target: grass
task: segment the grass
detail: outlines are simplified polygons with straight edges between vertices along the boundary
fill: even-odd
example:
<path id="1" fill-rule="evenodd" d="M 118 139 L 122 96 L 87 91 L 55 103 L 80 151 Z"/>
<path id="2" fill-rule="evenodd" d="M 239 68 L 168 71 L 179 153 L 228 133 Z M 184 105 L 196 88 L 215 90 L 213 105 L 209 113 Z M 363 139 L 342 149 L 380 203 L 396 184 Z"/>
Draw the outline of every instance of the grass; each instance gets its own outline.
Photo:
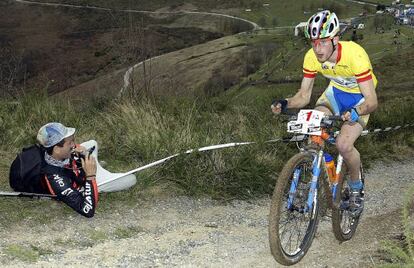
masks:
<path id="1" fill-rule="evenodd" d="M 119 239 L 124 239 L 132 237 L 138 233 L 142 232 L 144 230 L 140 227 L 133 226 L 130 226 L 126 227 L 118 227 L 113 233 L 114 236 Z"/>
<path id="2" fill-rule="evenodd" d="M 83 248 L 91 247 L 97 244 L 105 242 L 114 238 L 119 239 L 124 239 L 132 237 L 139 233 L 143 231 L 143 228 L 136 226 L 119 226 L 111 229 L 107 229 L 105 225 L 104 227 L 100 227 L 104 229 L 88 228 L 85 233 L 80 236 L 73 237 L 68 239 L 59 238 L 53 241 L 53 245 L 55 249 L 62 248 L 69 249 L 67 248 L 75 249 L 80 247 Z"/>
<path id="3" fill-rule="evenodd" d="M 114 100 L 106 99 L 94 99 L 75 104 L 68 99 L 48 97 L 45 92 L 29 93 L 20 97 L 18 101 L 0 100 L 0 156 L 1 189 L 8 189 L 8 168 L 16 153 L 23 147 L 33 143 L 38 129 L 47 122 L 58 121 L 78 129 L 76 136 L 78 143 L 93 138 L 100 144 L 100 159 L 106 161 L 110 171 L 125 171 L 188 149 L 229 142 L 252 141 L 258 142 L 252 145 L 180 156 L 162 165 L 138 174 L 138 185 L 129 191 L 102 195 L 99 211 L 103 212 L 111 209 L 114 202 L 132 206 L 141 198 L 143 189 L 157 185 L 165 185 L 170 190 L 195 196 L 206 195 L 219 199 L 249 198 L 270 194 L 279 171 L 288 158 L 297 151 L 294 145 L 277 143 L 269 144 L 264 141 L 286 135 L 285 122 L 272 116 L 268 107 L 272 99 L 292 96 L 300 85 L 296 83 L 273 83 L 287 77 L 300 79 L 302 59 L 308 47 L 302 38 L 296 38 L 284 30 L 265 30 L 252 34 L 235 36 L 236 42 L 251 46 L 273 43 L 277 46 L 257 71 L 244 78 L 241 82 L 217 96 L 209 97 L 201 94 L 196 96 L 149 96 L 141 95 Z M 381 82 L 377 92 L 380 102 L 378 110 L 370 118 L 369 128 L 382 128 L 412 122 L 414 110 L 410 72 L 413 68 L 413 49 L 401 50 L 391 49 L 373 60 L 374 70 Z M 357 144 L 366 165 L 377 159 L 404 157 L 396 152 L 405 152 L 412 156 L 414 141 L 411 129 L 360 138 Z M 46 217 L 39 216 L 39 211 L 51 208 L 38 201 L 1 199 L 0 215 L 6 215 L 10 222 L 17 222 L 25 215 L 35 222 L 49 222 L 60 215 L 73 212 L 61 206 L 52 207 L 53 213 Z M 412 32 L 398 26 L 392 26 L 385 34 L 375 34 L 367 30 L 361 43 L 370 55 L 382 51 L 384 40 L 388 42 L 392 32 L 399 27 L 406 37 L 400 37 L 404 45 L 409 46 L 413 36 Z M 326 80 L 319 76 L 315 84 L 315 93 L 312 99 L 312 104 L 326 85 Z"/>
<path id="4" fill-rule="evenodd" d="M 248 111 L 245 106 L 239 107 L 228 106 L 226 102 L 218 98 L 207 101 L 188 101 L 179 100 L 175 102 L 170 99 L 167 107 L 162 100 L 156 103 L 147 103 L 143 102 L 118 104 L 110 108 L 115 113 L 105 113 L 103 121 L 106 131 L 97 131 L 106 136 L 102 138 L 112 147 L 105 146 L 112 157 L 126 160 L 130 163 L 135 162 L 137 166 L 146 162 L 190 149 L 208 145 L 247 140 L 263 141 L 274 133 L 273 129 L 265 128 L 261 129 L 259 134 L 256 128 L 263 123 L 257 119 L 262 110 Z M 194 194 L 206 193 L 216 197 L 225 196 L 227 192 L 245 197 L 249 194 L 239 192 L 237 180 L 248 186 L 250 180 L 260 182 L 268 179 L 267 186 L 271 180 L 268 176 L 270 171 L 264 172 L 265 166 L 269 165 L 271 161 L 265 161 L 261 155 L 263 150 L 269 154 L 278 154 L 272 146 L 266 147 L 260 144 L 255 146 L 224 150 L 217 152 L 197 153 L 180 157 L 161 167 L 157 175 L 161 177 L 163 181 L 172 181 L 184 188 L 187 193 Z M 262 191 L 252 184 L 251 194 Z M 183 168 L 187 166 L 199 167 L 194 169 Z M 252 172 L 248 172 L 250 167 Z M 136 122 L 140 122 L 139 126 Z M 121 133 L 117 132 L 117 128 Z"/>
<path id="5" fill-rule="evenodd" d="M 15 244 L 11 244 L 11 245 L 6 246 L 4 250 L 3 251 L 4 254 L 11 258 L 20 260 L 27 263 L 33 263 L 37 261 L 41 256 L 45 255 L 49 255 L 53 253 L 51 250 L 45 249 L 41 247 L 31 245 L 29 246 L 24 246 Z"/>
<path id="6" fill-rule="evenodd" d="M 285 122 L 270 113 L 269 106 L 271 100 L 294 95 L 300 83 L 282 83 L 288 78 L 293 80 L 302 78 L 301 66 L 303 57 L 309 46 L 302 38 L 293 37 L 291 30 L 274 29 L 230 37 L 222 45 L 240 44 L 255 48 L 272 44 L 273 53 L 265 54 L 264 61 L 256 71 L 245 76 L 234 87 L 219 90 L 217 95 L 197 94 L 191 96 L 139 95 L 116 100 L 103 98 L 76 103 L 67 98 L 56 98 L 48 96 L 45 89 L 23 94 L 16 100 L 0 99 L 0 190 L 8 190 L 8 169 L 17 152 L 23 147 L 35 143 L 35 136 L 40 126 L 51 121 L 58 121 L 77 128 L 76 138 L 78 142 L 94 139 L 100 144 L 100 158 L 108 163 L 107 168 L 112 171 L 126 171 L 188 149 L 229 142 L 252 141 L 258 142 L 251 145 L 180 156 L 159 166 L 137 173 L 138 183 L 134 188 L 122 192 L 101 194 L 97 214 L 112 213 L 118 209 L 138 206 L 154 191 L 158 197 L 165 193 L 183 194 L 193 196 L 207 196 L 223 200 L 254 198 L 271 194 L 277 175 L 288 158 L 298 151 L 294 144 L 265 143 L 266 140 L 285 136 Z M 385 33 L 374 34 L 374 17 L 366 21 L 367 28 L 357 33 L 363 33 L 363 39 L 357 41 L 365 48 L 371 57 L 375 72 L 380 82 L 377 91 L 380 103 L 378 110 L 370 116 L 369 128 L 382 128 L 413 122 L 414 106 L 412 72 L 414 68 L 413 31 L 404 27 L 391 25 L 384 19 Z M 60 219 L 73 216 L 73 210 L 57 202 L 40 200 L 0 198 L 0 223 L 5 229 L 20 223 L 30 226 L 51 224 Z M 411 128 L 392 132 L 361 137 L 356 145 L 362 156 L 364 165 L 368 166 L 376 160 L 395 160 L 414 156 L 414 136 Z M 82 216 L 75 214 L 73 221 L 81 221 L 77 230 L 82 235 L 72 239 L 59 238 L 51 242 L 58 249 L 86 248 L 111 239 L 127 239 L 143 231 L 139 226 L 117 226 L 97 230 L 82 222 Z M 399 242 L 387 242 L 384 247 L 390 267 L 413 266 L 414 237 L 409 225 L 412 220 L 408 204 L 403 213 L 404 239 Z M 231 12 L 258 21 L 264 16 L 268 26 L 274 14 L 286 13 L 277 21 L 278 25 L 284 25 L 305 19 L 309 15 L 289 9 L 294 7 L 298 10 L 310 9 L 310 2 L 295 1 L 286 9 L 275 9 L 277 1 L 270 1 L 271 5 L 268 10 L 261 6 L 244 16 L 242 9 Z M 45 255 L 54 254 L 48 249 L 33 245 L 10 244 L 2 246 L 2 254 L 12 259 L 33 263 Z M 315 102 L 320 92 L 325 88 L 327 81 L 318 75 L 311 103 Z M 223 61 L 222 74 L 243 63 Z M 347 17 L 359 12 L 359 7 L 343 9 L 342 17 Z M 218 54 L 212 54 L 210 58 L 199 59 L 207 68 Z M 193 81 L 205 79 L 206 69 L 202 69 L 199 76 L 192 73 Z M 400 46 L 393 45 L 394 33 L 398 28 L 401 32 L 399 38 Z M 236 57 L 226 50 L 219 56 L 227 59 Z M 154 8 L 156 2 L 144 1 L 143 8 Z M 180 66 L 180 72 L 192 71 L 193 65 Z M 209 9 L 208 2 L 193 1 L 205 9 Z M 229 8 L 235 2 L 229 1 L 216 8 Z M 407 204 L 414 193 L 413 188 L 407 196 Z M 112 4 L 120 5 L 125 2 L 113 0 Z M 348 40 L 351 34 L 346 34 L 342 39 Z M 314 8 L 320 5 L 323 1 L 315 3 Z M 338 5 L 345 5 L 343 1 L 338 1 Z M 166 85 L 162 90 L 170 90 Z"/>
<path id="7" fill-rule="evenodd" d="M 383 250 L 384 254 L 383 259 L 388 263 L 381 266 L 382 267 L 414 267 L 414 228 L 413 224 L 414 210 L 413 212 L 414 200 L 413 198 L 414 194 L 414 185 L 405 193 L 405 199 L 404 206 L 402 210 L 402 222 L 403 228 L 400 240 L 396 241 L 383 241 Z"/>
<path id="8" fill-rule="evenodd" d="M 108 237 L 106 233 L 103 231 L 98 230 L 94 230 L 88 235 L 90 235 L 90 239 L 97 242 L 105 241 Z"/>

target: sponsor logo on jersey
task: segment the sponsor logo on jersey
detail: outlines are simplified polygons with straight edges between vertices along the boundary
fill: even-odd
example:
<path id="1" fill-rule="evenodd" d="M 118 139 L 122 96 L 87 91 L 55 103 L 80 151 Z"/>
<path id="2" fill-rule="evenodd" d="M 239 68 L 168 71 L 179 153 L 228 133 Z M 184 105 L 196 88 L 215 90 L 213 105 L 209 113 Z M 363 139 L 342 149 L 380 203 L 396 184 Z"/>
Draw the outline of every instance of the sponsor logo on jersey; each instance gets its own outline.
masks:
<path id="1" fill-rule="evenodd" d="M 53 178 L 54 181 L 58 183 L 60 187 L 64 187 L 64 185 L 65 185 L 62 177 L 61 177 L 57 174 L 55 174 Z"/>
<path id="2" fill-rule="evenodd" d="M 63 195 L 69 196 L 72 192 L 73 194 L 73 190 L 70 188 L 68 188 L 61 192 L 62 196 Z"/>

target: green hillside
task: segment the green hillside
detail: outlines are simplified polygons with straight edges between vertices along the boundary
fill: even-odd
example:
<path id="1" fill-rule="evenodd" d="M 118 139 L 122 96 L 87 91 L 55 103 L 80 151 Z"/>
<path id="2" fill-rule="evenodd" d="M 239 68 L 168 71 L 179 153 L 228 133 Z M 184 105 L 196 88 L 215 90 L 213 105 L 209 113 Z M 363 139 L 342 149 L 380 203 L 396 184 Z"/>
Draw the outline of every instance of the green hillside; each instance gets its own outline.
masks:
<path id="1" fill-rule="evenodd" d="M 343 0 L 322 0 L 310 1 L 302 0 L 289 2 L 281 0 L 248 0 L 213 1 L 191 0 L 187 1 L 177 0 L 135 1 L 121 0 L 117 1 L 111 0 L 85 0 L 81 1 L 63 0 L 54 0 L 50 1 L 42 0 L 44 2 L 51 2 L 104 7 L 114 9 L 129 9 L 155 11 L 203 11 L 223 13 L 238 16 L 257 22 L 263 26 L 277 26 L 296 25 L 298 21 L 303 21 L 308 19 L 309 15 L 321 8 L 335 10 L 337 14 L 344 18 L 355 16 L 360 13 L 363 6 Z M 370 9 L 368 6 L 364 8 Z"/>
<path id="2" fill-rule="evenodd" d="M 96 85 L 91 79 L 89 87 L 96 91 L 95 98 L 74 101 L 71 97 L 60 97 L 47 96 L 45 88 L 33 88 L 34 92 L 21 94 L 18 99 L 0 99 L 0 175 L 0 189 L 8 190 L 8 169 L 12 160 L 21 148 L 34 142 L 38 127 L 50 121 L 58 121 L 77 128 L 77 142 L 95 138 L 100 145 L 100 159 L 108 163 L 107 168 L 112 171 L 123 171 L 134 168 L 187 149 L 223 143 L 245 141 L 257 141 L 256 145 L 246 146 L 183 156 L 167 163 L 138 174 L 139 184 L 125 193 L 104 194 L 99 209 L 103 211 L 110 209 L 112 202 L 119 202 L 126 206 L 138 199 L 142 191 L 161 185 L 165 191 L 176 191 L 192 195 L 208 195 L 218 199 L 249 198 L 271 193 L 276 176 L 287 159 L 298 150 L 294 144 L 268 143 L 264 141 L 285 136 L 285 123 L 271 114 L 269 107 L 272 99 L 286 97 L 294 94 L 300 85 L 303 55 L 310 46 L 302 37 L 294 37 L 292 29 L 272 29 L 226 37 L 206 44 L 169 53 L 157 59 L 158 63 L 168 70 L 152 76 L 154 83 L 158 81 L 156 95 L 152 90 L 148 80 L 137 80 L 136 90 L 130 90 L 121 98 L 98 96 L 99 90 L 106 90 L 113 85 L 109 82 Z M 380 102 L 378 110 L 370 118 L 369 128 L 384 128 L 413 122 L 414 105 L 412 71 L 414 67 L 414 33 L 412 29 L 394 25 L 387 20 L 373 16 L 366 21 L 367 28 L 357 31 L 357 42 L 367 49 L 379 81 L 378 94 Z M 375 159 L 396 159 L 413 154 L 414 140 L 412 128 L 386 134 L 361 137 L 357 145 L 367 166 Z M 295 15 L 288 7 L 286 13 L 280 10 L 280 25 L 293 23 L 304 19 L 301 4 Z M 185 89 L 172 82 L 183 79 L 188 86 L 205 80 L 196 94 L 177 94 Z M 18 200 L 7 204 L 11 223 L 20 220 L 19 207 L 24 201 Z M 327 84 L 326 80 L 319 76 L 315 84 L 314 101 Z M 350 9 L 341 1 L 343 16 L 350 16 L 361 9 L 360 4 Z M 24 212 L 36 218 L 36 203 L 25 204 Z M 155 9 L 153 2 L 147 1 L 142 6 Z M 348 40 L 352 38 L 352 31 L 345 33 L 343 39 Z M 195 3 L 206 9 L 210 6 L 201 1 Z M 218 8 L 231 8 L 231 1 Z M 268 13 L 263 12 L 253 18 L 258 19 Z M 165 76 L 173 71 L 175 75 Z M 320 4 L 330 4 L 329 0 Z"/>

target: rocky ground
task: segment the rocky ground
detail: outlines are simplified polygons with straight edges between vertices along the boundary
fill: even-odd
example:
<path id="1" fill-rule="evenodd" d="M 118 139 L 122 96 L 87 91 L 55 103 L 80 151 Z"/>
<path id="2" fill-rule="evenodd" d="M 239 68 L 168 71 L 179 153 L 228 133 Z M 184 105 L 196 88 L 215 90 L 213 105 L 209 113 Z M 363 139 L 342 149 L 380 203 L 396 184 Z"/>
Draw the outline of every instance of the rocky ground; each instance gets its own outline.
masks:
<path id="1" fill-rule="evenodd" d="M 154 196 L 139 201 L 134 207 L 125 208 L 117 207 L 116 202 L 111 212 L 99 213 L 92 219 L 87 219 L 69 212 L 66 217 L 42 224 L 34 224 L 29 218 L 17 225 L 4 228 L 0 227 L 0 266 L 16 267 L 20 266 L 41 267 L 74 266 L 115 267 L 172 267 L 176 266 L 197 267 L 279 267 L 271 256 L 268 243 L 268 228 L 269 197 L 251 201 L 234 201 L 224 203 L 204 198 L 198 199 L 181 196 L 158 197 Z M 339 244 L 333 236 L 329 217 L 321 221 L 316 238 L 307 255 L 297 266 L 302 267 L 369 267 L 377 265 L 381 262 L 380 253 L 381 241 L 394 238 L 401 233 L 400 210 L 403 203 L 403 194 L 414 181 L 414 164 L 412 160 L 404 163 L 376 163 L 367 173 L 366 207 L 355 237 L 351 241 Z M 62 204 L 50 201 L 34 201 L 41 202 L 52 211 L 62 209 Z"/>

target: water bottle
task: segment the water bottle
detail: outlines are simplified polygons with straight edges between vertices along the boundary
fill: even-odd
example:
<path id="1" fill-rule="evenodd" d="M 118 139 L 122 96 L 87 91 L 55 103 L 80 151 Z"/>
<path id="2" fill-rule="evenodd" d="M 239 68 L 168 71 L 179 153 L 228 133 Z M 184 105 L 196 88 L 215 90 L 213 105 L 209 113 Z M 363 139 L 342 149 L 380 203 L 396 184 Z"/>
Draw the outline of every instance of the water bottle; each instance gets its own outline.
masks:
<path id="1" fill-rule="evenodd" d="M 328 176 L 329 179 L 331 183 L 335 183 L 337 182 L 336 177 L 336 171 L 335 164 L 333 158 L 330 154 L 326 153 L 324 153 L 324 156 L 326 168 Z"/>

